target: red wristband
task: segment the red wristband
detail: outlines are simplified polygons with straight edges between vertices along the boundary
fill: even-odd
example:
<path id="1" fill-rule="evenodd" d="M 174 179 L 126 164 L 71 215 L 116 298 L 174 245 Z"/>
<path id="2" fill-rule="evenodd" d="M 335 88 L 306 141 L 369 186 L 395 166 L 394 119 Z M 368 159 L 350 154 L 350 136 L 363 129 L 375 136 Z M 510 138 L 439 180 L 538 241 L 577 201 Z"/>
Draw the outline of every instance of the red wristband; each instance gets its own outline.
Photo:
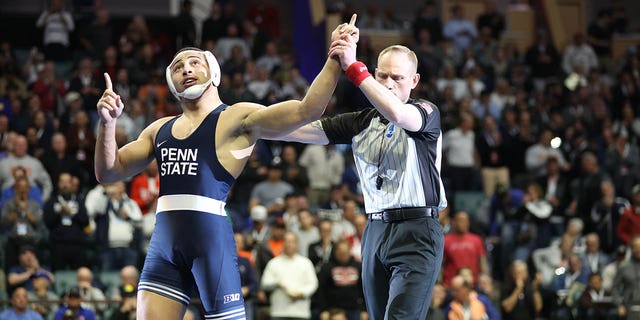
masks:
<path id="1" fill-rule="evenodd" d="M 355 86 L 359 86 L 363 81 L 371 75 L 368 71 L 367 66 L 363 62 L 357 61 L 348 66 L 346 72 L 346 76 Z"/>

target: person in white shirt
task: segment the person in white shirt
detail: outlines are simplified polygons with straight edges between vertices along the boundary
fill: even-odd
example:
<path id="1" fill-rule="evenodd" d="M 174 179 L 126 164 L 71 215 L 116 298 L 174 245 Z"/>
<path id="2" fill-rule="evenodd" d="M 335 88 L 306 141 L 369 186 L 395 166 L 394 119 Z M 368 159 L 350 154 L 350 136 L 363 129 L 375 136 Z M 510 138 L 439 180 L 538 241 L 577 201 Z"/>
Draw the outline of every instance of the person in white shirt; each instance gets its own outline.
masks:
<path id="1" fill-rule="evenodd" d="M 288 231 L 284 236 L 283 254 L 274 258 L 268 262 L 262 275 L 261 284 L 262 289 L 271 292 L 270 299 L 270 315 L 272 320 L 289 319 L 311 319 L 311 297 L 318 288 L 318 281 L 314 266 L 308 258 L 304 257 L 297 253 L 298 247 L 298 240 L 296 234 Z"/>

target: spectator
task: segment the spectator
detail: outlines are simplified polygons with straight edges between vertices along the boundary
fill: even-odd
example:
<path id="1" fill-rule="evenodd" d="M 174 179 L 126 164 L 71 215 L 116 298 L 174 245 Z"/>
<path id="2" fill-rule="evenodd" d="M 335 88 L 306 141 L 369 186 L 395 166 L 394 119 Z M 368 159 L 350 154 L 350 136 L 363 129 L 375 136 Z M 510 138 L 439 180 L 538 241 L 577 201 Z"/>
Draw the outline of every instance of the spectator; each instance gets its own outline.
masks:
<path id="1" fill-rule="evenodd" d="M 460 268 L 465 267 L 469 268 L 473 274 L 472 283 L 468 284 L 471 286 L 477 281 L 479 273 L 489 273 L 489 268 L 486 256 L 486 252 L 482 238 L 475 234 L 469 232 L 470 221 L 468 213 L 464 211 L 457 211 L 453 218 L 453 232 L 446 234 L 444 240 L 443 278 L 444 286 L 450 286 L 452 280 Z"/>
<path id="2" fill-rule="evenodd" d="M 75 114 L 74 121 L 65 134 L 67 140 L 69 152 L 74 156 L 84 170 L 90 170 L 93 165 L 93 159 L 95 144 L 95 135 L 92 127 L 91 126 L 91 120 L 87 112 L 80 110 Z"/>
<path id="3" fill-rule="evenodd" d="M 603 320 L 612 319 L 615 313 L 615 308 L 611 301 L 611 292 L 605 290 L 602 284 L 602 276 L 598 273 L 592 273 L 589 277 L 588 284 L 579 299 L 578 317 L 580 318 L 598 320 Z"/>
<path id="4" fill-rule="evenodd" d="M 261 286 L 263 290 L 270 292 L 270 313 L 271 319 L 277 320 L 292 319 L 311 319 L 311 314 L 310 305 L 311 301 L 311 297 L 318 287 L 318 280 L 312 263 L 309 259 L 297 254 L 297 239 L 295 233 L 289 232 L 284 235 L 284 243 L 283 254 L 269 261 L 262 275 Z"/>
<path id="5" fill-rule="evenodd" d="M 226 31 L 223 37 L 219 38 L 216 44 L 216 55 L 221 65 L 231 58 L 231 51 L 232 47 L 236 46 L 240 46 L 242 53 L 243 58 L 250 58 L 250 51 L 249 46 L 244 39 L 240 37 L 240 33 L 239 22 L 230 22 L 227 26 Z"/>
<path id="6" fill-rule="evenodd" d="M 193 4 L 192 0 L 183 0 L 181 8 L 180 13 L 176 19 L 175 25 L 176 37 L 176 48 L 190 47 L 195 46 L 196 42 L 196 29 L 195 20 L 192 14 Z"/>
<path id="7" fill-rule="evenodd" d="M 341 208 L 337 212 L 336 218 L 333 222 L 332 229 L 333 237 L 334 241 L 345 239 L 349 238 L 355 234 L 355 226 L 354 224 L 356 216 L 362 214 L 354 201 L 350 200 L 342 202 Z"/>
<path id="8" fill-rule="evenodd" d="M 106 198 L 106 207 L 95 216 L 96 226 L 96 240 L 100 249 L 100 256 L 101 270 L 116 270 L 127 265 L 136 265 L 140 251 L 138 240 L 139 227 L 142 217 L 141 211 L 135 201 L 131 200 L 126 193 L 124 182 L 117 182 L 105 186 Z"/>
<path id="9" fill-rule="evenodd" d="M 500 270 L 504 270 L 511 260 L 511 256 L 515 250 L 515 244 L 513 240 L 519 230 L 520 222 L 518 219 L 518 210 L 522 205 L 525 194 L 522 190 L 499 184 L 496 188 L 495 194 L 492 196 L 489 209 L 490 221 L 488 234 L 491 238 L 490 241 L 500 243 L 500 255 L 498 262 L 493 264 Z"/>
<path id="10" fill-rule="evenodd" d="M 551 237 L 556 237 L 561 235 L 564 231 L 565 218 L 564 211 L 567 205 L 569 189 L 566 175 L 562 174 L 559 163 L 557 158 L 553 157 L 549 157 L 546 162 L 545 167 L 546 174 L 536 179 L 537 184 L 541 186 L 545 193 L 544 198 L 552 207 L 552 216 L 548 219 L 552 226 L 552 230 Z"/>
<path id="11" fill-rule="evenodd" d="M 484 0 L 484 12 L 480 14 L 477 18 L 477 30 L 481 30 L 486 27 L 491 31 L 491 37 L 496 40 L 500 40 L 501 35 L 505 28 L 505 17 L 497 10 L 495 0 Z"/>
<path id="12" fill-rule="evenodd" d="M 587 274 L 602 273 L 606 265 L 608 265 L 610 261 L 610 257 L 601 250 L 600 245 L 600 238 L 598 234 L 594 232 L 589 233 L 585 236 L 586 250 L 581 257 L 583 266 L 585 267 Z"/>
<path id="13" fill-rule="evenodd" d="M 443 149 L 447 163 L 447 166 L 443 168 L 443 174 L 449 180 L 447 193 L 452 198 L 456 191 L 469 190 L 479 190 L 481 182 L 479 174 L 477 170 L 477 152 L 475 147 L 474 116 L 468 113 L 461 113 L 459 126 L 445 133 L 443 140 Z"/>
<path id="14" fill-rule="evenodd" d="M 463 320 L 467 318 L 467 313 L 469 319 L 496 319 L 489 316 L 488 312 L 483 302 L 480 301 L 477 293 L 473 290 L 472 285 L 465 280 L 462 276 L 456 276 L 451 279 L 450 290 L 452 293 L 453 299 L 445 309 L 444 314 L 451 320 Z"/>
<path id="15" fill-rule="evenodd" d="M 42 191 L 42 196 L 44 201 L 47 201 L 52 191 L 52 184 L 50 176 L 42 164 L 38 159 L 27 154 L 27 141 L 25 137 L 21 135 L 19 135 L 14 138 L 12 149 L 13 153 L 0 161 L 0 180 L 3 189 L 14 184 L 12 172 L 16 167 L 20 166 L 26 169 L 28 179 L 31 184 L 37 184 Z"/>
<path id="16" fill-rule="evenodd" d="M 332 228 L 333 224 L 331 220 L 324 219 L 320 221 L 318 225 L 320 240 L 311 244 L 310 243 L 308 257 L 314 265 L 317 273 L 321 269 L 323 265 L 329 261 L 331 257 L 331 253 L 333 249 L 334 243 L 332 235 Z"/>
<path id="17" fill-rule="evenodd" d="M 569 213 L 581 218 L 583 221 L 592 222 L 588 217 L 594 205 L 598 199 L 602 197 L 601 184 L 604 181 L 609 180 L 605 173 L 601 170 L 596 157 L 592 152 L 585 152 L 580 157 L 581 174 L 570 182 L 571 194 L 572 201 L 569 205 Z M 590 231 L 595 227 L 589 224 L 586 229 Z"/>
<path id="18" fill-rule="evenodd" d="M 99 316 L 103 314 L 108 307 L 106 300 L 106 296 L 104 292 L 93 284 L 94 283 L 93 272 L 87 267 L 81 267 L 77 269 L 76 274 L 77 283 L 82 299 L 81 307 L 91 310 Z"/>
<path id="19" fill-rule="evenodd" d="M 355 261 L 360 262 L 362 261 L 361 248 L 362 243 L 362 239 L 368 220 L 366 214 L 357 214 L 354 219 L 353 224 L 355 228 L 355 233 L 351 236 L 347 238 L 347 239 L 351 245 L 351 254 Z"/>
<path id="20" fill-rule="evenodd" d="M 544 87 L 551 79 L 559 74 L 560 66 L 560 54 L 551 42 L 549 42 L 549 37 L 547 31 L 539 31 L 536 37 L 536 43 L 532 44 L 527 50 L 525 56 L 525 61 L 531 72 L 531 76 L 538 90 L 542 90 Z"/>
<path id="21" fill-rule="evenodd" d="M 553 138 L 553 132 L 548 129 L 543 129 L 538 136 L 538 142 L 530 147 L 526 150 L 525 159 L 526 167 L 529 172 L 537 178 L 546 174 L 546 169 L 545 165 L 549 158 L 555 158 L 563 171 L 567 171 L 569 168 L 569 164 L 565 159 L 561 151 L 551 146 L 551 141 Z"/>
<path id="22" fill-rule="evenodd" d="M 253 320 L 255 311 L 254 302 L 257 293 L 258 285 L 255 269 L 255 265 L 248 258 L 243 256 L 239 254 L 237 258 L 238 260 L 238 269 L 240 273 L 241 287 L 245 308 L 246 320 Z"/>
<path id="23" fill-rule="evenodd" d="M 266 180 L 255 185 L 255 186 L 251 192 L 251 198 L 249 202 L 249 208 L 252 208 L 257 205 L 262 205 L 267 208 L 269 215 L 281 214 L 284 209 L 284 199 L 287 194 L 293 192 L 293 187 L 288 183 L 282 180 L 282 167 L 278 165 L 270 165 L 268 171 Z"/>
<path id="24" fill-rule="evenodd" d="M 82 298 L 79 287 L 71 287 L 67 289 L 64 295 L 64 305 L 58 309 L 54 316 L 54 320 L 77 319 L 92 320 L 96 319 L 95 313 L 91 310 L 82 307 Z"/>
<path id="25" fill-rule="evenodd" d="M 40 314 L 44 319 L 48 319 L 53 309 L 57 304 L 59 300 L 59 296 L 51 290 L 51 280 L 48 274 L 43 272 L 38 272 L 33 275 L 32 281 L 34 289 L 27 293 L 29 301 L 35 301 L 31 304 L 31 308 Z"/>
<path id="26" fill-rule="evenodd" d="M 155 214 L 159 189 L 160 178 L 159 178 L 157 162 L 154 160 L 146 167 L 144 171 L 133 178 L 129 187 L 131 199 L 136 202 L 143 216 L 142 219 L 142 231 L 147 241 L 149 240 L 153 232 L 155 224 Z"/>
<path id="27" fill-rule="evenodd" d="M 328 201 L 330 186 L 339 184 L 343 172 L 345 164 L 343 155 L 334 148 L 336 147 L 329 145 L 325 146 L 317 145 L 307 145 L 301 154 L 299 160 L 299 164 L 307 168 L 309 183 L 309 187 L 308 196 L 311 207 L 316 207 Z"/>
<path id="28" fill-rule="evenodd" d="M 595 53 L 602 63 L 604 58 L 608 60 L 611 54 L 612 40 L 614 32 L 612 22 L 613 22 L 610 9 L 599 9 L 596 20 L 590 23 L 587 30 L 587 41 L 592 47 Z"/>
<path id="29" fill-rule="evenodd" d="M 553 209 L 552 205 L 544 198 L 544 194 L 541 186 L 534 182 L 530 182 L 526 188 L 526 192 L 519 214 L 522 219 L 517 237 L 518 248 L 516 250 L 516 259 L 527 259 L 533 250 L 539 248 L 548 246 L 551 241 L 551 228 L 550 219 Z"/>
<path id="30" fill-rule="evenodd" d="M 255 205 L 251 210 L 250 216 L 251 222 L 251 226 L 250 230 L 244 231 L 247 238 L 247 243 L 248 247 L 252 248 L 262 244 L 269 239 L 271 235 L 269 229 L 267 221 L 268 213 L 266 207 L 259 205 Z"/>
<path id="31" fill-rule="evenodd" d="M 599 64 L 598 59 L 593 48 L 586 41 L 584 34 L 578 32 L 573 35 L 573 42 L 567 45 L 564 50 L 562 64 L 562 68 L 566 74 L 577 73 L 584 76 L 588 74 L 590 70 L 598 68 Z"/>
<path id="32" fill-rule="evenodd" d="M 456 49 L 462 52 L 470 47 L 473 40 L 478 36 L 478 32 L 474 24 L 469 19 L 464 17 L 464 10 L 462 6 L 458 4 L 455 4 L 450 7 L 451 16 L 450 20 L 444 24 L 443 33 L 444 37 L 452 41 Z"/>
<path id="33" fill-rule="evenodd" d="M 114 43 L 114 39 L 112 25 L 109 11 L 103 7 L 99 7 L 94 10 L 95 14 L 93 22 L 88 26 L 82 30 L 79 30 L 79 42 L 81 48 L 77 49 L 92 58 L 103 60 L 105 49 Z"/>
<path id="34" fill-rule="evenodd" d="M 537 276 L 534 280 L 529 279 L 529 275 L 526 264 L 521 261 L 517 260 L 512 263 L 509 271 L 510 276 L 506 281 L 501 294 L 503 298 L 501 305 L 502 307 L 502 317 L 505 319 L 513 319 L 530 320 L 535 319 L 537 314 L 543 309 L 543 302 L 538 287 L 541 279 Z"/>
<path id="35" fill-rule="evenodd" d="M 29 303 L 27 290 L 23 288 L 16 288 L 11 296 L 11 306 L 0 313 L 0 319 L 13 320 L 43 320 L 44 318 L 37 312 L 29 308 Z"/>
<path id="36" fill-rule="evenodd" d="M 269 261 L 283 253 L 284 247 L 284 238 L 286 231 L 287 233 L 286 227 L 282 218 L 273 218 L 269 223 L 270 237 L 266 239 L 263 243 L 255 247 L 256 266 L 259 273 L 262 274 Z"/>
<path id="37" fill-rule="evenodd" d="M 74 76 L 70 79 L 68 91 L 72 91 L 77 92 L 81 95 L 84 109 L 94 121 L 91 122 L 94 123 L 97 118 L 97 112 L 95 107 L 100 97 L 105 85 L 102 77 L 98 77 L 96 68 L 92 59 L 88 57 L 80 59 L 77 65 Z"/>
<path id="38" fill-rule="evenodd" d="M 570 318 L 575 304 L 577 304 L 577 298 L 576 293 L 581 292 L 587 284 L 588 276 L 587 270 L 583 267 L 581 257 L 576 254 L 572 254 L 568 259 L 568 264 L 566 268 L 561 268 L 556 271 L 556 275 L 553 279 L 548 289 L 555 294 L 557 299 L 555 304 L 552 308 L 552 317 L 559 319 L 565 319 Z"/>
<path id="39" fill-rule="evenodd" d="M 27 171 L 23 166 L 18 166 L 13 169 L 12 174 L 14 184 L 6 188 L 2 189 L 2 195 L 0 199 L 0 206 L 8 201 L 12 201 L 14 199 L 16 190 L 15 189 L 15 181 L 23 178 L 27 178 Z M 45 205 L 42 198 L 42 193 L 40 188 L 36 185 L 30 183 L 29 187 L 28 198 L 29 199 L 36 202 L 41 206 Z"/>
<path id="40" fill-rule="evenodd" d="M 43 36 L 44 51 L 46 59 L 57 61 L 67 61 L 71 56 L 69 51 L 70 45 L 70 36 L 75 27 L 73 18 L 70 12 L 66 11 L 63 7 L 64 2 L 61 0 L 53 0 L 47 10 L 43 11 L 36 22 L 36 27 L 44 29 Z"/>
<path id="41" fill-rule="evenodd" d="M 281 66 L 282 60 L 280 57 L 278 50 L 278 43 L 272 40 L 266 43 L 265 47 L 265 51 L 263 55 L 257 57 L 255 62 L 257 68 L 265 68 L 268 74 L 272 74 L 276 69 Z"/>
<path id="42" fill-rule="evenodd" d="M 72 181 L 74 177 L 67 173 L 63 173 L 59 175 L 58 184 L 58 190 L 47 203 L 44 210 L 44 220 L 46 225 L 49 230 L 49 236 L 53 253 L 52 256 L 52 266 L 54 270 L 69 269 L 75 269 L 81 266 L 87 265 L 86 253 L 87 247 L 87 236 L 84 229 L 89 225 L 89 220 L 84 203 L 84 199 L 82 195 L 74 190 Z"/>
<path id="43" fill-rule="evenodd" d="M 254 94 L 246 88 L 245 84 L 244 75 L 243 71 L 235 70 L 230 76 L 232 80 L 224 83 L 230 83 L 230 86 L 226 88 L 222 87 L 220 89 L 220 93 L 221 97 L 226 103 L 233 104 L 241 101 L 258 102 L 258 100 Z"/>
<path id="44" fill-rule="evenodd" d="M 223 14 L 221 4 L 220 2 L 216 2 L 214 1 L 211 5 L 210 13 L 208 17 L 203 21 L 202 26 L 201 39 L 200 43 L 203 44 L 208 41 L 213 41 L 214 43 L 225 34 L 228 25 L 233 18 Z"/>
<path id="45" fill-rule="evenodd" d="M 18 258 L 19 260 L 17 265 L 10 267 L 7 276 L 8 283 L 10 291 L 11 291 L 18 287 L 22 287 L 28 291 L 34 291 L 33 279 L 36 274 L 45 273 L 54 283 L 55 278 L 47 266 L 41 266 L 38 258 L 35 253 L 35 249 L 29 246 L 25 246 L 20 249 Z"/>
<path id="46" fill-rule="evenodd" d="M 51 138 L 51 150 L 43 156 L 42 161 L 43 164 L 49 174 L 52 181 L 59 181 L 59 176 L 63 173 L 68 173 L 76 177 L 80 178 L 83 186 L 87 186 L 89 178 L 87 173 L 81 167 L 77 159 L 68 153 L 67 144 L 67 140 L 64 134 L 56 131 Z M 57 183 L 53 188 L 53 191 L 59 192 Z"/>
<path id="47" fill-rule="evenodd" d="M 348 320 L 356 320 L 361 319 L 361 313 L 365 312 L 364 300 L 361 279 L 361 263 L 354 260 L 350 253 L 350 243 L 345 240 L 341 240 L 335 243 L 333 250 L 332 259 L 326 264 L 322 268 L 318 274 L 318 290 L 315 296 L 314 304 L 318 308 L 320 320 L 329 320 L 329 309 L 338 308 L 345 310 Z"/>
<path id="48" fill-rule="evenodd" d="M 416 12 L 416 16 L 412 22 L 413 35 L 416 42 L 419 42 L 419 35 L 421 31 L 426 29 L 431 36 L 428 42 L 432 45 L 437 45 L 442 37 L 442 29 L 443 25 L 438 12 L 436 2 L 431 0 L 427 0 Z"/>
<path id="49" fill-rule="evenodd" d="M 482 129 L 476 137 L 475 144 L 480 162 L 483 187 L 486 196 L 489 197 L 494 194 L 496 186 L 499 184 L 510 185 L 509 170 L 504 159 L 504 155 L 507 151 L 504 146 L 502 134 L 496 122 L 496 118 L 486 115 L 483 119 Z"/>
<path id="50" fill-rule="evenodd" d="M 640 168 L 638 164 L 640 163 L 640 151 L 637 144 L 633 143 L 628 139 L 629 135 L 628 131 L 624 128 L 620 128 L 620 132 L 614 133 L 613 137 L 614 141 L 607 149 L 603 168 L 612 179 L 612 183 L 614 183 L 615 188 L 620 196 L 630 196 L 631 187 L 640 181 Z"/>
<path id="51" fill-rule="evenodd" d="M 13 199 L 5 203 L 2 208 L 0 224 L 7 232 L 7 238 L 5 246 L 6 260 L 7 265 L 16 265 L 19 248 L 26 245 L 37 246 L 41 240 L 46 231 L 43 222 L 43 215 L 41 205 L 27 197 L 30 189 L 29 182 L 25 176 L 17 179 L 14 186 L 15 192 Z"/>
<path id="52" fill-rule="evenodd" d="M 297 193 L 306 193 L 309 186 L 309 180 L 306 167 L 303 166 L 298 163 L 298 153 L 295 147 L 291 145 L 286 145 L 283 147 L 282 154 L 283 180 L 291 184 Z"/>
<path id="53" fill-rule="evenodd" d="M 436 283 L 434 287 L 433 293 L 431 298 L 429 311 L 427 315 L 426 320 L 445 320 L 447 319 L 443 311 L 444 303 L 447 296 L 447 292 L 445 287 L 440 283 Z"/>
<path id="54" fill-rule="evenodd" d="M 297 235 L 298 241 L 298 253 L 304 257 L 308 257 L 309 253 L 309 248 L 311 244 L 316 242 L 320 240 L 319 230 L 314 223 L 314 217 L 310 211 L 306 209 L 302 209 L 298 211 L 299 228 L 292 230 Z"/>
<path id="55" fill-rule="evenodd" d="M 631 251 L 631 258 L 620 264 L 613 283 L 613 290 L 612 295 L 614 305 L 618 305 L 618 316 L 629 319 L 640 316 L 640 311 L 638 307 L 640 304 L 640 281 L 638 281 L 638 270 L 640 270 L 640 238 L 637 234 L 630 239 L 629 244 Z"/>
<path id="56" fill-rule="evenodd" d="M 619 266 L 622 262 L 626 261 L 627 249 L 625 245 L 621 245 L 616 248 L 615 253 L 614 260 L 603 268 L 602 274 L 602 285 L 605 291 L 612 292 L 613 282 Z"/>

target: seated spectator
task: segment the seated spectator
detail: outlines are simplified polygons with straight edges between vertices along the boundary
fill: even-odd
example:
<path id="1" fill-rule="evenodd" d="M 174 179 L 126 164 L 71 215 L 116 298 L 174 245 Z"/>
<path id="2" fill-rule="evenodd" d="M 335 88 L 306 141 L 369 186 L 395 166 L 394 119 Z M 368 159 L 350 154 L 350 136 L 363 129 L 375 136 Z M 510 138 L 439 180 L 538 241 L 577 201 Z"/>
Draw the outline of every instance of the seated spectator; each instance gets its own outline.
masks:
<path id="1" fill-rule="evenodd" d="M 83 308 L 91 310 L 98 315 L 103 314 L 108 307 L 105 294 L 102 290 L 94 285 L 93 272 L 88 267 L 81 267 L 77 269 L 76 276 L 77 282 L 83 302 L 80 304 Z"/>
<path id="2" fill-rule="evenodd" d="M 592 273 L 589 277 L 588 284 L 579 299 L 579 306 L 578 311 L 579 318 L 585 319 L 602 320 L 612 319 L 614 314 L 615 309 L 612 300 L 610 291 L 605 290 L 602 285 L 602 276 L 598 273 Z"/>
<path id="3" fill-rule="evenodd" d="M 64 305 L 58 309 L 54 316 L 54 320 L 78 319 L 91 320 L 95 320 L 96 318 L 95 314 L 92 310 L 82 307 L 82 298 L 79 287 L 69 287 L 65 293 L 64 298 Z"/>
<path id="4" fill-rule="evenodd" d="M 28 292 L 28 297 L 29 301 L 38 301 L 31 304 L 31 308 L 40 314 L 43 318 L 48 319 L 51 312 L 53 312 L 59 300 L 59 296 L 51 290 L 51 279 L 47 273 L 42 272 L 38 272 L 34 274 L 32 279 L 34 290 Z"/>
<path id="5" fill-rule="evenodd" d="M 6 188 L 2 188 L 2 193 L 0 197 L 0 206 L 14 198 L 15 194 L 15 181 L 20 178 L 27 177 L 27 172 L 24 167 L 18 166 L 13 169 L 12 173 L 14 184 Z M 28 196 L 29 199 L 37 202 L 41 206 L 45 205 L 42 198 L 42 193 L 39 187 L 35 184 L 30 183 L 30 186 Z"/>
<path id="6" fill-rule="evenodd" d="M 137 308 L 137 293 L 136 286 L 129 284 L 125 284 L 127 285 L 120 286 L 119 289 L 120 304 L 116 308 L 113 314 L 111 315 L 110 320 L 128 320 L 134 318 L 136 314 Z"/>
<path id="7" fill-rule="evenodd" d="M 335 245 L 333 249 L 332 259 L 324 265 L 318 274 L 318 289 L 314 297 L 314 304 L 320 313 L 320 320 L 330 320 L 329 314 L 331 309 L 338 308 L 345 310 L 348 320 L 357 320 L 361 318 L 361 313 L 365 312 L 361 275 L 362 264 L 354 260 L 350 253 L 350 245 L 348 241 L 344 240 L 340 240 Z"/>
<path id="8" fill-rule="evenodd" d="M 611 292 L 613 288 L 613 282 L 619 266 L 621 263 L 625 261 L 627 253 L 627 249 L 625 245 L 620 245 L 615 252 L 614 260 L 603 268 L 603 270 L 601 274 L 602 278 L 602 285 L 605 291 Z"/>
<path id="9" fill-rule="evenodd" d="M 33 291 L 34 289 L 33 280 L 36 274 L 45 273 L 53 283 L 55 281 L 55 277 L 47 266 L 41 266 L 38 257 L 36 256 L 34 248 L 29 246 L 24 246 L 19 250 L 19 254 L 18 258 L 19 264 L 14 266 L 10 267 L 7 277 L 10 291 L 18 287 L 22 287 L 29 291 Z"/>
<path id="10" fill-rule="evenodd" d="M 284 199 L 286 195 L 293 192 L 293 187 L 288 183 L 282 180 L 282 167 L 277 165 L 270 165 L 268 169 L 267 178 L 266 180 L 256 184 L 251 192 L 251 197 L 249 203 L 249 208 L 252 208 L 256 205 L 262 205 L 267 208 L 267 210 L 270 216 L 282 213 L 284 209 Z"/>
<path id="11" fill-rule="evenodd" d="M 74 178 L 68 173 L 62 173 L 59 175 L 57 192 L 55 192 L 48 202 L 44 210 L 44 220 L 46 225 L 49 230 L 49 236 L 53 253 L 52 256 L 52 266 L 54 270 L 67 269 L 74 269 L 87 264 L 86 252 L 87 236 L 85 229 L 89 224 L 89 220 L 84 203 L 84 199 L 80 193 L 74 191 L 72 180 Z"/>
<path id="12" fill-rule="evenodd" d="M 478 299 L 478 295 L 472 288 L 472 284 L 467 282 L 462 276 L 456 276 L 451 279 L 450 290 L 452 293 L 453 299 L 445 309 L 444 313 L 449 320 L 463 320 L 468 318 L 464 314 L 469 314 L 468 319 L 492 319 L 488 314 L 484 304 Z"/>
<path id="13" fill-rule="evenodd" d="M 529 275 L 526 264 L 522 261 L 516 260 L 511 265 L 510 272 L 510 276 L 506 281 L 501 292 L 503 299 L 501 305 L 503 318 L 508 319 L 533 320 L 538 313 L 543 309 L 543 301 L 539 289 L 540 278 L 538 276 L 533 280 L 529 279 Z"/>
<path id="14" fill-rule="evenodd" d="M 43 233 L 46 231 L 43 222 L 43 215 L 41 206 L 35 201 L 28 198 L 30 187 L 29 182 L 26 177 L 21 177 L 15 183 L 15 193 L 13 199 L 5 203 L 2 208 L 0 224 L 7 232 L 7 239 L 5 247 L 6 259 L 6 265 L 10 266 L 17 263 L 18 249 L 24 245 L 36 246 L 40 243 Z"/>
<path id="15" fill-rule="evenodd" d="M 7 320 L 43 320 L 44 318 L 37 312 L 31 309 L 30 310 L 27 290 L 21 287 L 14 289 L 11 298 L 11 306 L 0 313 L 0 319 Z"/>
<path id="16" fill-rule="evenodd" d="M 68 153 L 66 136 L 59 132 L 55 132 L 51 138 L 51 149 L 43 156 L 42 161 L 46 169 L 50 174 L 52 182 L 57 182 L 61 173 L 66 172 L 78 177 L 82 181 L 83 186 L 89 182 L 89 176 L 86 171 L 82 169 L 78 160 Z M 57 191 L 57 186 L 54 186 L 54 191 Z"/>
<path id="17" fill-rule="evenodd" d="M 134 201 L 130 199 L 126 193 L 124 182 L 118 182 L 104 186 L 108 198 L 106 208 L 95 217 L 96 223 L 96 240 L 101 250 L 100 254 L 101 270 L 116 270 L 127 265 L 136 265 L 141 251 L 139 240 L 139 225 L 142 219 L 142 214 L 139 207 Z"/>
<path id="18" fill-rule="evenodd" d="M 625 209 L 617 225 L 616 233 L 620 240 L 626 245 L 630 245 L 630 241 L 633 236 L 640 234 L 640 184 L 633 187 L 632 192 L 631 201 L 631 205 L 629 208 Z"/>
<path id="19" fill-rule="evenodd" d="M 597 273 L 602 273 L 606 265 L 610 263 L 610 257 L 600 250 L 600 239 L 597 233 L 590 233 L 585 236 L 586 251 L 581 255 L 583 264 L 588 274 Z"/>
<path id="20" fill-rule="evenodd" d="M 27 173 L 26 177 L 29 179 L 29 184 L 35 184 L 41 189 L 42 193 L 43 201 L 47 201 L 52 191 L 52 183 L 49 175 L 40 160 L 28 154 L 28 145 L 26 137 L 19 135 L 14 138 L 12 147 L 13 153 L 9 155 L 0 161 L 0 182 L 3 189 L 13 185 L 15 182 L 13 178 L 13 171 L 17 167 L 24 167 Z"/>
<path id="21" fill-rule="evenodd" d="M 436 283 L 434 287 L 426 320 L 445 320 L 446 318 L 442 308 L 444 307 L 444 303 L 447 296 L 446 288 L 440 283 Z"/>
<path id="22" fill-rule="evenodd" d="M 573 309 L 577 302 L 579 295 L 587 284 L 588 278 L 588 271 L 582 266 L 582 261 L 579 255 L 573 253 L 569 258 L 567 267 L 556 270 L 556 275 L 549 286 L 549 290 L 555 293 L 557 298 L 556 303 L 552 309 L 552 313 L 556 319 L 570 319 Z"/>
<path id="23" fill-rule="evenodd" d="M 250 229 L 244 232 L 246 239 L 247 247 L 251 249 L 260 245 L 269 239 L 271 235 L 267 221 L 268 215 L 266 207 L 260 205 L 256 205 L 251 209 L 250 214 L 250 218 L 252 222 Z"/>

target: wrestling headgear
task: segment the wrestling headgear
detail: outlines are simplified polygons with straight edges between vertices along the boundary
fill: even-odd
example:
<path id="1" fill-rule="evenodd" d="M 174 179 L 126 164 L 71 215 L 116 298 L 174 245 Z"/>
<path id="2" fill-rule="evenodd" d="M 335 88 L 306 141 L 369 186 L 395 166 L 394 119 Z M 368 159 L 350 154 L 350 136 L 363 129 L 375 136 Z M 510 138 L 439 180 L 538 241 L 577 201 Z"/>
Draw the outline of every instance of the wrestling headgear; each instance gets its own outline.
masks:
<path id="1" fill-rule="evenodd" d="M 210 84 L 212 84 L 217 87 L 219 85 L 221 77 L 221 70 L 216 58 L 214 56 L 210 51 L 205 51 L 194 48 L 185 50 L 179 52 L 166 69 L 166 79 L 168 87 L 171 92 L 178 100 L 181 98 L 192 100 L 199 98 L 204 92 Z M 175 87 L 171 78 L 171 67 L 174 63 L 177 56 L 184 52 L 203 53 L 206 59 L 210 71 L 209 78 L 205 83 L 194 85 L 186 89 L 182 92 L 177 92 Z"/>

